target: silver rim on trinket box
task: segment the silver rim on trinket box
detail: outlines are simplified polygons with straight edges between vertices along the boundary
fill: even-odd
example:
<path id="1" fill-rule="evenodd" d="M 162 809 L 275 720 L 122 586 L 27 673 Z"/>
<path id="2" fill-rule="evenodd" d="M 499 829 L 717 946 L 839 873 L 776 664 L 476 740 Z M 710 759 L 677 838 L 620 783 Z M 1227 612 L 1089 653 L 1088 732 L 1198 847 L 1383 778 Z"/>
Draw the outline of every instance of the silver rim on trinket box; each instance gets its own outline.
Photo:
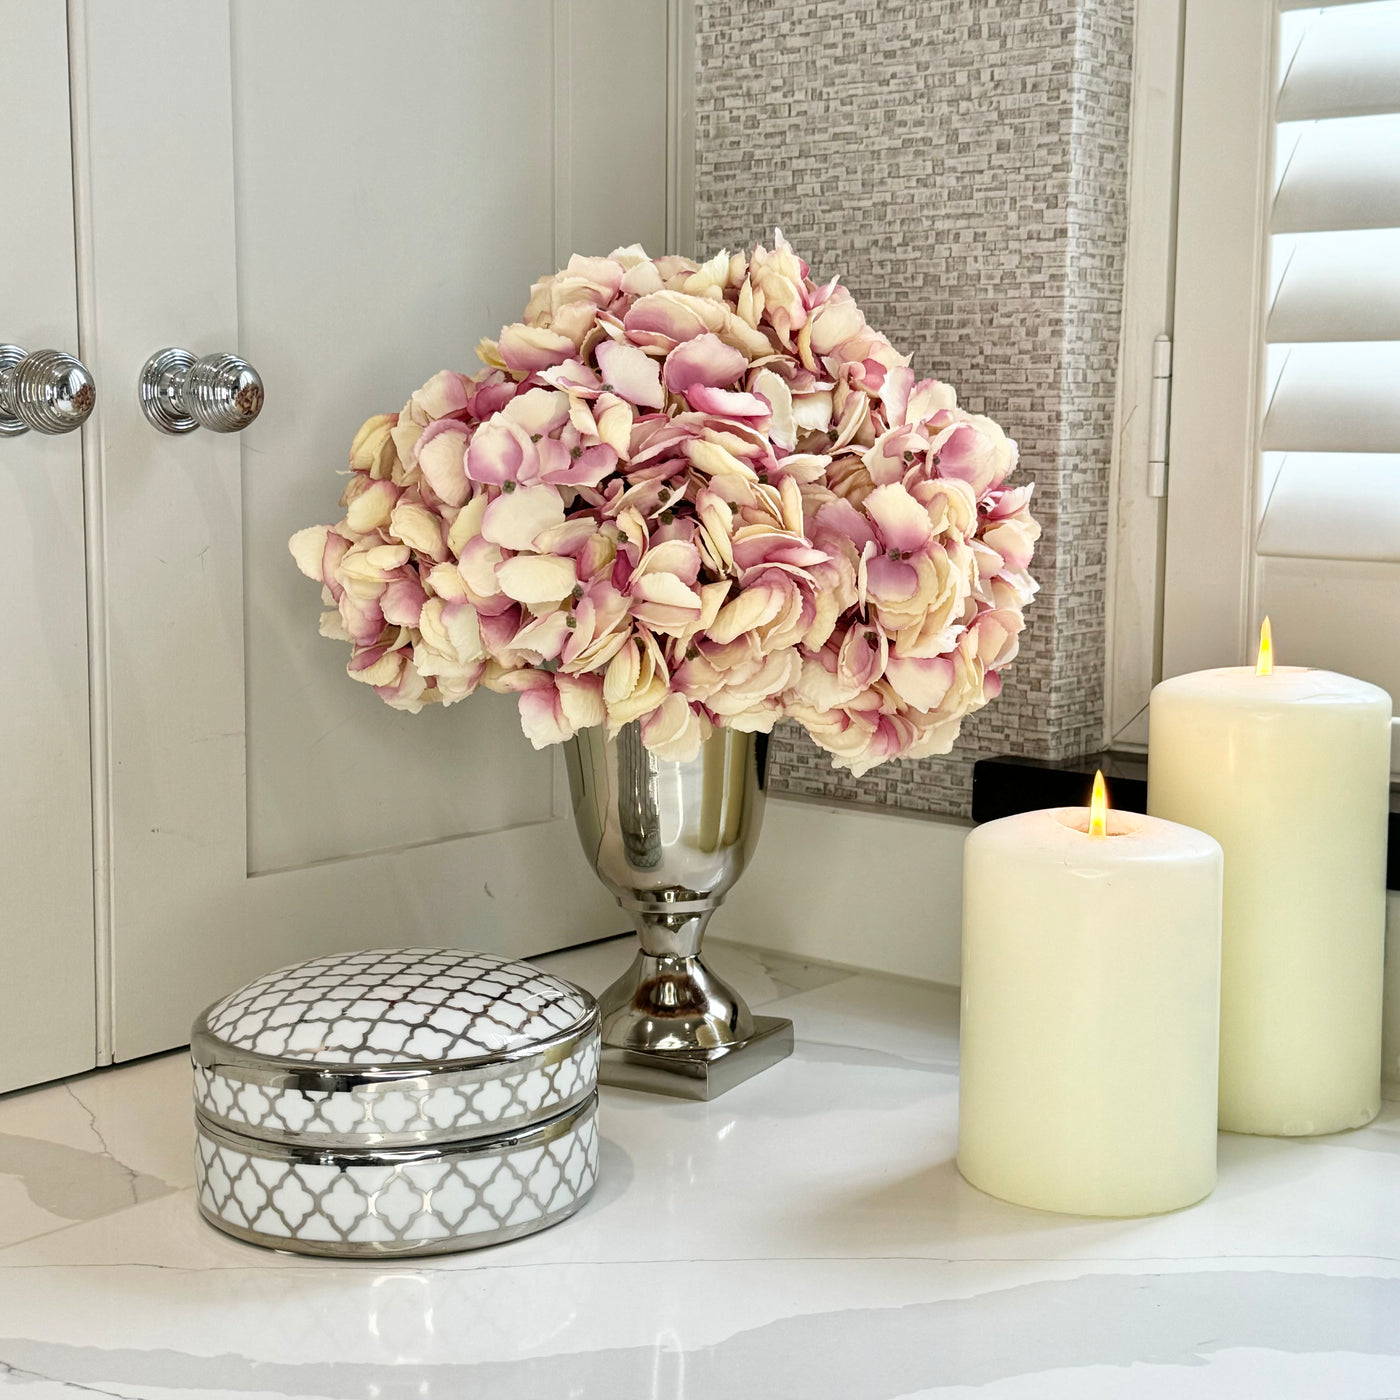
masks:
<path id="1" fill-rule="evenodd" d="M 207 1010 L 194 1024 L 190 1052 L 195 1067 L 226 1080 L 235 1092 L 247 1084 L 272 1094 L 291 1092 L 308 1096 L 360 1093 L 370 1098 L 394 1092 L 430 1092 L 472 1088 L 502 1079 L 504 1071 L 519 1076 L 565 1063 L 599 1033 L 599 1010 L 593 999 L 579 989 L 579 996 L 586 998 L 586 1012 L 579 1022 L 550 1038 L 503 1050 L 434 1063 L 328 1064 L 285 1056 L 273 1056 L 231 1045 L 209 1030 Z M 316 1133 L 316 1147 L 352 1149 L 449 1144 L 463 1140 L 462 1128 L 454 1124 L 442 1129 L 392 1133 Z M 217 1112 L 202 1102 L 197 1109 L 202 1121 L 242 1137 L 253 1136 L 264 1142 L 305 1143 L 309 1140 L 295 1132 L 261 1124 L 255 1127 Z M 531 1117 L 528 1110 L 515 1117 L 482 1124 L 481 1134 L 495 1139 Z M 581 1076 L 579 1085 L 556 1105 L 556 1112 L 565 1113 L 594 1091 L 594 1084 Z"/>

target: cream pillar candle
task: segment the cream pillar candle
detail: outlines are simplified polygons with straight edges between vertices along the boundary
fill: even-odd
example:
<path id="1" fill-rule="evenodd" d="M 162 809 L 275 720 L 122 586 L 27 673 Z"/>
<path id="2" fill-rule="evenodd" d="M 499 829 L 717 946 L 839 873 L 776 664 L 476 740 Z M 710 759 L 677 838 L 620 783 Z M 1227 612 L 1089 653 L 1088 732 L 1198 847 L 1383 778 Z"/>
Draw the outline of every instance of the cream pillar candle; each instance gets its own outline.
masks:
<path id="1" fill-rule="evenodd" d="M 1237 1132 L 1280 1135 L 1325 1133 L 1360 1126 L 1376 1116 L 1380 1100 L 1382 983 L 1391 701 L 1380 688 L 1332 672 L 1271 665 L 1271 647 L 1264 646 L 1260 666 L 1207 670 L 1170 679 L 1154 688 L 1150 707 L 1149 810 L 1208 832 L 1221 841 L 1226 860 L 1222 969 L 1220 1127 Z"/>
<path id="2" fill-rule="evenodd" d="M 1217 1046 L 1222 856 L 1216 841 L 1197 831 L 1139 814 L 1109 813 L 1104 835 L 1091 834 L 1088 809 L 1039 810 L 988 823 L 970 832 L 965 848 L 960 1094 L 958 1166 L 969 1182 L 996 1197 L 1044 1209 L 1085 1215 L 1136 1216 L 1181 1208 L 1206 1196 L 1215 1185 Z"/>

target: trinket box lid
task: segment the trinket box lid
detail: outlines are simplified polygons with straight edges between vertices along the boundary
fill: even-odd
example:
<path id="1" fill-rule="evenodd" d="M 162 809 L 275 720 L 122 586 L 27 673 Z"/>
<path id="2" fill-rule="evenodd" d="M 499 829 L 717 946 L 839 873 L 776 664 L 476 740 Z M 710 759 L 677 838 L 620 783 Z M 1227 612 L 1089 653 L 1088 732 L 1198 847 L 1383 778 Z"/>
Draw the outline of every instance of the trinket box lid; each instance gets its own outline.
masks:
<path id="1" fill-rule="evenodd" d="M 290 1060 L 324 1069 L 356 1070 L 369 1066 L 430 1066 L 439 1072 L 461 1064 L 510 1059 L 579 1028 L 596 1015 L 590 997 L 578 987 L 524 963 L 494 955 L 441 949 L 406 948 L 326 956 L 271 972 L 210 1006 L 196 1026 L 210 1038 L 266 1061 Z"/>
<path id="2" fill-rule="evenodd" d="M 401 948 L 325 956 L 271 972 L 210 1006 L 194 1024 L 191 1046 L 198 1112 L 219 1127 L 267 1140 L 341 1147 L 382 1147 L 452 1141 L 517 1131 L 566 1111 L 595 1091 L 598 1059 L 598 1010 L 588 992 L 529 964 L 495 955 L 436 948 Z"/>

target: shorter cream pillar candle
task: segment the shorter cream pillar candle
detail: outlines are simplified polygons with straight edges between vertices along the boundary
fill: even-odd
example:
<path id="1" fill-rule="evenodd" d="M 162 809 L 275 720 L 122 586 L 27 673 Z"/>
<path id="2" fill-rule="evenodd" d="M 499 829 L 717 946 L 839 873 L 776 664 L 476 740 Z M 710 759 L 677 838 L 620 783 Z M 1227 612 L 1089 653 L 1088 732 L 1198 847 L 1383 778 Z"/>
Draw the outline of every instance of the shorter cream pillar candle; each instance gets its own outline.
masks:
<path id="1" fill-rule="evenodd" d="M 1221 1025 L 1220 1127 L 1234 1132 L 1304 1136 L 1357 1127 L 1371 1120 L 1379 1110 L 1391 700 L 1379 687 L 1332 672 L 1273 665 L 1266 632 L 1259 666 L 1223 668 L 1174 677 L 1153 689 L 1150 712 L 1149 805 L 1154 814 L 1200 828 L 1219 839 L 1226 856 Z"/>
<path id="2" fill-rule="evenodd" d="M 1222 850 L 1202 832 L 1143 815 L 1110 812 L 1103 835 L 1090 834 L 1090 811 L 1072 808 L 1035 811 L 988 823 L 970 832 L 965 847 L 959 1143 L 957 1165 L 969 1182 L 996 1197 L 1037 1208 L 1084 1215 L 1133 1216 L 1171 1211 L 1203 1199 L 1215 1186 Z"/>

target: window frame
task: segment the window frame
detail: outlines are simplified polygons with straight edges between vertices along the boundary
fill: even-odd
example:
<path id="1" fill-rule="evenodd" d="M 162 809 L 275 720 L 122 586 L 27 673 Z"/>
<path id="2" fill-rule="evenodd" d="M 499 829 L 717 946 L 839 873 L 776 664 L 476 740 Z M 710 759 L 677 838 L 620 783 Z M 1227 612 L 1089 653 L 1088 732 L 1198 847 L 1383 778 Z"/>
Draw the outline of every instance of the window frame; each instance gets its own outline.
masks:
<path id="1" fill-rule="evenodd" d="M 1178 147 L 1184 0 L 1136 0 L 1123 297 L 1111 473 L 1105 679 L 1105 743 L 1119 749 L 1146 750 L 1147 704 L 1152 687 L 1161 675 L 1161 619 L 1166 510 L 1166 498 L 1151 494 L 1149 466 L 1155 342 L 1160 335 L 1172 335 L 1176 248 Z"/>
<path id="2" fill-rule="evenodd" d="M 1271 191 L 1271 122 L 1276 44 L 1274 0 L 1186 0 L 1182 68 L 1174 318 L 1175 334 L 1162 604 L 1161 675 L 1169 676 L 1213 666 L 1243 664 L 1252 653 L 1255 631 L 1255 554 L 1268 264 L 1268 219 Z"/>

